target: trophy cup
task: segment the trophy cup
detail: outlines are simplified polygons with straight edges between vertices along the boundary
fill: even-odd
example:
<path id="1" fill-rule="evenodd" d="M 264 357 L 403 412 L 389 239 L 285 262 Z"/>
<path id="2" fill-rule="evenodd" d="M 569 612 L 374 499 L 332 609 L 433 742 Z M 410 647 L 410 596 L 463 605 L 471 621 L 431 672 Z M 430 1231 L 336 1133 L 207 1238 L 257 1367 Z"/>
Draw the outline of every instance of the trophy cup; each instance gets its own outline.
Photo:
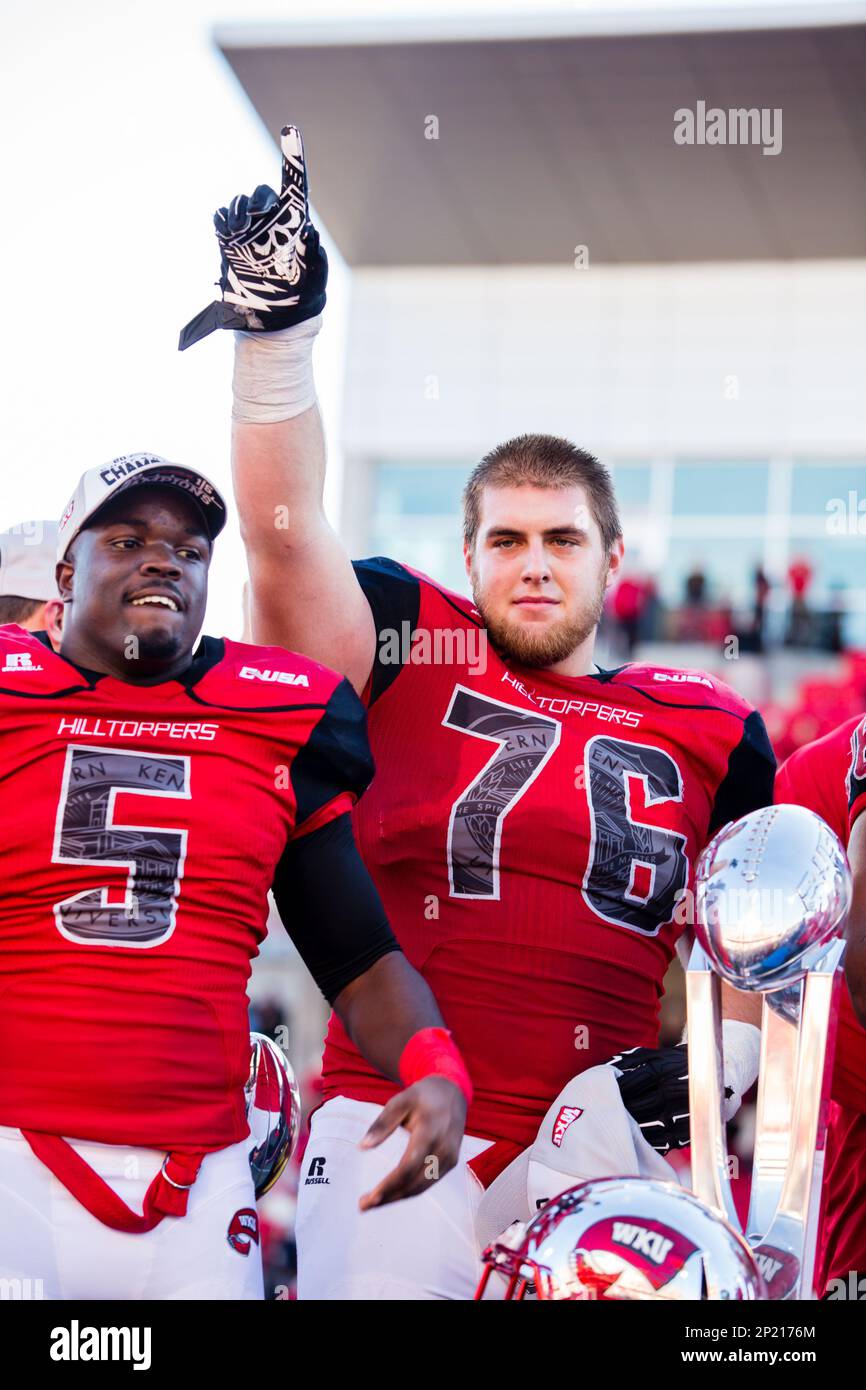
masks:
<path id="1" fill-rule="evenodd" d="M 812 1299 L 814 1265 L 844 943 L 841 936 L 851 899 L 851 876 L 843 846 L 821 818 L 804 808 L 781 804 L 755 811 L 723 828 L 703 851 L 696 868 L 696 936 L 687 972 L 692 1189 L 697 1197 L 724 1217 L 736 1232 L 741 1229 L 733 1199 L 724 1120 L 721 1015 L 721 978 L 739 989 L 763 994 L 761 1054 L 751 1195 L 745 1235 L 764 1277 L 769 1299 Z"/>

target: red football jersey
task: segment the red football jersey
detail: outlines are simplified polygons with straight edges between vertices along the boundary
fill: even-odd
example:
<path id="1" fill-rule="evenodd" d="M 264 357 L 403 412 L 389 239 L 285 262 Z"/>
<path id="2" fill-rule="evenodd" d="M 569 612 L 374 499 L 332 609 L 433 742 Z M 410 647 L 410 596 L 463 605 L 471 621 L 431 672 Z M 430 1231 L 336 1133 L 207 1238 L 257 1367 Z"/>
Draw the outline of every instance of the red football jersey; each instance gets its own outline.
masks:
<path id="1" fill-rule="evenodd" d="M 849 829 L 849 813 L 846 780 L 851 760 L 853 731 L 861 721 L 862 716 L 855 716 L 835 729 L 792 753 L 780 767 L 777 773 L 775 787 L 775 801 L 780 804 L 789 803 L 804 806 L 821 816 L 843 843 L 847 844 Z"/>
<path id="2" fill-rule="evenodd" d="M 363 705 L 341 677 L 308 659 L 282 651 L 205 637 L 186 673 L 158 685 L 138 685 L 80 670 L 17 626 L 0 627 L 0 804 L 7 829 L 0 845 L 0 1124 L 72 1137 L 184 1151 L 221 1148 L 246 1136 L 243 1089 L 250 1057 L 246 983 L 266 927 L 268 889 L 286 844 L 347 811 L 372 774 Z"/>
<path id="3" fill-rule="evenodd" d="M 855 732 L 862 719 L 856 716 L 819 739 L 794 752 L 780 768 L 776 778 L 775 799 L 777 803 L 791 803 L 803 806 L 821 816 L 846 845 L 848 840 L 849 802 L 849 773 Z M 831 1088 L 832 1099 L 850 1108 L 866 1112 L 866 1032 L 856 1020 L 847 985 L 843 979 L 834 1069 Z"/>
<path id="4" fill-rule="evenodd" d="M 691 879 L 693 860 L 714 829 L 771 799 L 774 758 L 760 717 L 736 693 L 708 676 L 632 665 L 576 679 L 508 665 L 493 651 L 473 604 L 388 559 L 355 566 L 377 622 L 378 649 L 369 692 L 370 736 L 378 773 L 355 813 L 357 838 L 402 948 L 428 981 L 468 1065 L 476 1093 L 466 1125 L 470 1134 L 528 1145 L 554 1096 L 571 1076 L 629 1046 L 657 1044 L 658 999 L 680 927 L 673 919 Z M 382 1102 L 395 1090 L 363 1061 L 336 1017 L 331 1019 L 324 1057 L 324 1094 Z"/>

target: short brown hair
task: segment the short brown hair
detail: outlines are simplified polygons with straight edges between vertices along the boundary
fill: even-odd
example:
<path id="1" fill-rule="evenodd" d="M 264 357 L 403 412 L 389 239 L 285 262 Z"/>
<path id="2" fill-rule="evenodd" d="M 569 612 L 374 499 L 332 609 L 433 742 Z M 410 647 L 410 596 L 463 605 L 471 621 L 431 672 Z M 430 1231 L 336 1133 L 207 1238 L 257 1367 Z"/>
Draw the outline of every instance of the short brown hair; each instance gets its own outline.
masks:
<path id="1" fill-rule="evenodd" d="M 523 434 L 496 446 L 473 468 L 463 493 L 463 522 L 464 540 L 470 548 L 474 545 L 480 522 L 481 493 L 485 486 L 514 486 L 527 485 L 544 488 L 562 488 L 579 484 L 587 490 L 593 515 L 599 529 L 607 553 L 622 534 L 616 499 L 610 473 L 599 460 L 567 439 L 545 434 Z"/>
<path id="2" fill-rule="evenodd" d="M 11 624 L 23 624 L 30 620 L 43 605 L 44 600 L 35 600 L 12 595 L 0 596 L 0 625 Z"/>

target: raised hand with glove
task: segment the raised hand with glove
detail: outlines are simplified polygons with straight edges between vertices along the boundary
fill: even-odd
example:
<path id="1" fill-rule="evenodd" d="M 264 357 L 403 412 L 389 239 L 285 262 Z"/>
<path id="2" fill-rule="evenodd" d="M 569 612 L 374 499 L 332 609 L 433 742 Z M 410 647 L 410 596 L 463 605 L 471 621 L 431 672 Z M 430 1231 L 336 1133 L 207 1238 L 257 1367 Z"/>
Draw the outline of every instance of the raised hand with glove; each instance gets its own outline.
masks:
<path id="1" fill-rule="evenodd" d="M 319 315 L 324 306 L 328 268 L 327 257 L 309 217 L 307 177 L 303 145 L 299 129 L 289 124 L 281 132 L 282 173 L 280 194 L 267 185 L 259 185 L 251 196 L 238 195 L 213 215 L 221 256 L 220 297 L 189 322 L 180 334 L 179 349 L 185 349 L 218 328 L 268 333 L 296 326 Z"/>

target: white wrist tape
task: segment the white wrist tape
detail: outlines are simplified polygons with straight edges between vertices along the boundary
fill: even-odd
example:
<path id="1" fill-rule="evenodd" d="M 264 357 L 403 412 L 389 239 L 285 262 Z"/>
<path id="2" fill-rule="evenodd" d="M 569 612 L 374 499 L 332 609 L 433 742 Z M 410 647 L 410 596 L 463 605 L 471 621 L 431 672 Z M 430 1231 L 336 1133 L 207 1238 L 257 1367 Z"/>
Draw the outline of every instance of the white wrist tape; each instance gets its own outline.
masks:
<path id="1" fill-rule="evenodd" d="M 300 324 L 274 332 L 235 332 L 232 419 L 253 423 L 272 423 L 295 418 L 317 402 L 312 363 L 313 343 L 323 320 L 319 315 Z"/>
<path id="2" fill-rule="evenodd" d="M 751 1087 L 758 1077 L 761 1039 L 761 1030 L 754 1025 L 740 1020 L 724 1019 L 722 1025 L 724 1065 L 724 1085 L 734 1093 L 723 1103 L 724 1120 L 729 1121 L 739 1108 L 743 1096 Z"/>

